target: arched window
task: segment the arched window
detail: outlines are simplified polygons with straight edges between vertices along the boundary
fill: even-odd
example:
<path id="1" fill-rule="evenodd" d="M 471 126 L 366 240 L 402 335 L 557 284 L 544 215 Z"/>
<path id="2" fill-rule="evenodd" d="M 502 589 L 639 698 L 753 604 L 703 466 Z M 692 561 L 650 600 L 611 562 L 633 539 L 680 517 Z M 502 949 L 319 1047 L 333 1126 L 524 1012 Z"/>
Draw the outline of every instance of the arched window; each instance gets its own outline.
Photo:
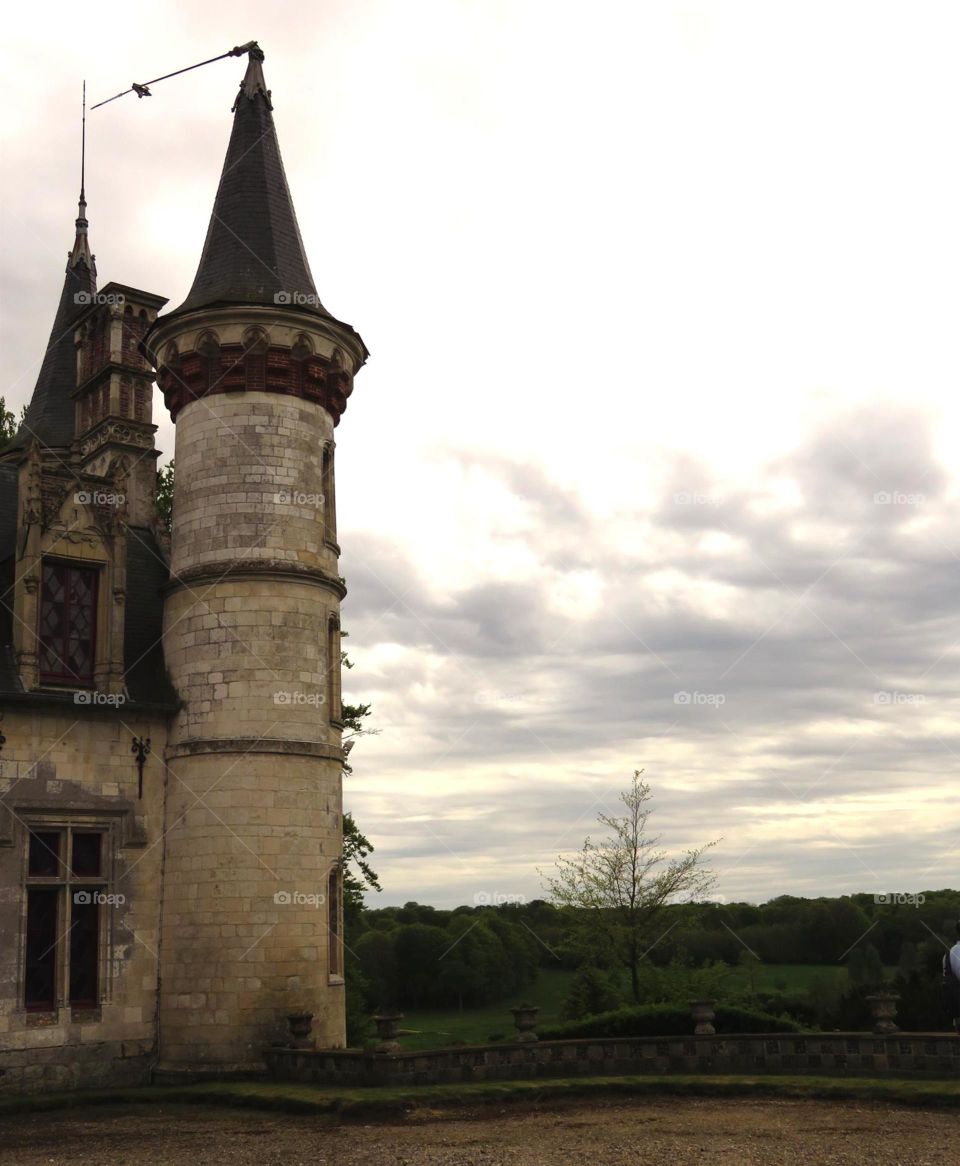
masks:
<path id="1" fill-rule="evenodd" d="M 150 412 L 149 407 L 150 401 L 148 395 L 149 391 L 149 387 L 143 383 L 139 383 L 135 386 L 134 393 L 134 419 L 138 421 L 149 422 L 150 418 Z"/>
<path id="2" fill-rule="evenodd" d="M 122 318 L 121 359 L 124 364 L 130 364 L 135 362 L 137 354 L 138 328 L 132 307 L 128 304 L 124 310 Z"/>
<path id="3" fill-rule="evenodd" d="M 291 350 L 291 387 L 296 393 L 305 394 L 307 386 L 307 362 L 313 351 L 308 338 L 303 334 L 299 334 Z"/>
<path id="4" fill-rule="evenodd" d="M 217 338 L 212 332 L 206 332 L 201 336 L 197 345 L 197 352 L 201 361 L 201 379 L 200 383 L 202 391 L 209 391 L 216 386 L 221 376 L 220 361 L 220 346 Z"/>
<path id="5" fill-rule="evenodd" d="M 267 342 L 265 334 L 259 329 L 249 329 L 243 338 L 245 378 L 245 387 L 247 391 L 264 391 L 266 384 L 266 366 Z"/>

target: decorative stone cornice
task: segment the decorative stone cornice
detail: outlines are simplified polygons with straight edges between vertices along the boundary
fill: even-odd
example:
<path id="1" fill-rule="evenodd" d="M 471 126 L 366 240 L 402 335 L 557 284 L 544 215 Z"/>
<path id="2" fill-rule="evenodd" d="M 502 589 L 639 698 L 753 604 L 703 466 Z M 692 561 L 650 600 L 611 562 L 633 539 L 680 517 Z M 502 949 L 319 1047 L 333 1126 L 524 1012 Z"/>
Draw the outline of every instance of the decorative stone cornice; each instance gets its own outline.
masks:
<path id="1" fill-rule="evenodd" d="M 105 445 L 112 443 L 131 446 L 138 449 L 152 450 L 157 426 L 150 423 L 141 423 L 124 420 L 106 419 L 82 438 L 79 445 L 81 456 L 86 457 Z"/>
<path id="2" fill-rule="evenodd" d="M 342 599 L 346 596 L 346 587 L 341 577 L 332 575 L 321 568 L 309 566 L 287 560 L 246 558 L 241 561 L 220 561 L 203 564 L 180 571 L 171 580 L 165 589 L 165 594 L 169 594 L 181 588 L 190 588 L 212 585 L 222 581 L 262 580 L 266 575 L 272 581 L 297 583 L 320 586 Z"/>
<path id="3" fill-rule="evenodd" d="M 276 738 L 188 738 L 168 745 L 166 752 L 167 759 L 205 754 L 270 754 L 297 755 L 343 762 L 344 756 L 341 747 L 316 741 Z"/>

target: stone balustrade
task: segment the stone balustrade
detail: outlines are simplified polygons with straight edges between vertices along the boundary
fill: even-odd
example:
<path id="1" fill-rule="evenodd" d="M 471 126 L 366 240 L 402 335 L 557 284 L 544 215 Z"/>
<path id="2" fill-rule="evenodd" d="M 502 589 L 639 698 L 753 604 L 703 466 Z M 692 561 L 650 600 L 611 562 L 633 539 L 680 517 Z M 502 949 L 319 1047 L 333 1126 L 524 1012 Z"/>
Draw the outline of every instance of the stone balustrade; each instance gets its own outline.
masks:
<path id="1" fill-rule="evenodd" d="M 707 1074 L 795 1074 L 960 1077 L 960 1038 L 940 1033 L 898 1033 L 891 1036 L 857 1033 L 819 1033 L 620 1038 L 522 1042 L 387 1054 L 354 1050 L 304 1051 L 280 1048 L 265 1049 L 264 1058 L 275 1080 L 350 1085 L 421 1085 L 544 1077 L 686 1073 Z"/>

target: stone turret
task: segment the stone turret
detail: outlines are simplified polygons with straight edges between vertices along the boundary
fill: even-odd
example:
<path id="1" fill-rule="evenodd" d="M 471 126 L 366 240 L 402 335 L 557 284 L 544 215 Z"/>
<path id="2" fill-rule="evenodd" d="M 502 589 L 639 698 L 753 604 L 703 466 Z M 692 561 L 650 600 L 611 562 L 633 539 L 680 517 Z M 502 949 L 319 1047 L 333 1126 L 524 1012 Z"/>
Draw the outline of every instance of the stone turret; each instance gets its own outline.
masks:
<path id="1" fill-rule="evenodd" d="M 185 302 L 151 326 L 144 342 L 176 426 L 176 471 L 170 588 L 165 602 L 164 656 L 183 705 L 173 722 L 168 750 L 163 922 L 161 940 L 160 1065 L 169 1069 L 257 1067 L 264 1046 L 285 1038 L 289 1013 L 313 1012 L 317 1045 L 339 1047 L 345 1040 L 341 922 L 342 844 L 339 604 L 346 590 L 339 576 L 334 499 L 334 432 L 367 351 L 359 335 L 323 308 L 306 259 L 279 151 L 260 50 L 254 46 L 233 112 L 232 132 L 197 275 Z"/>

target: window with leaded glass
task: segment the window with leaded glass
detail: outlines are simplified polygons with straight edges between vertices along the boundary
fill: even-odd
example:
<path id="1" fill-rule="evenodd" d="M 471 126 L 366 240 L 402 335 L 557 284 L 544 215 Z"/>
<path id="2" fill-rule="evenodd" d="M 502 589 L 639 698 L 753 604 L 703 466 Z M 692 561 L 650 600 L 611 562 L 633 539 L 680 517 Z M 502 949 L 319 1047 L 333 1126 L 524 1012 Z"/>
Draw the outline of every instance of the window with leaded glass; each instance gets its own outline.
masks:
<path id="1" fill-rule="evenodd" d="M 93 683 L 95 657 L 96 609 L 98 573 L 95 569 L 78 566 L 55 560 L 45 560 L 42 567 L 42 582 L 39 623 L 39 653 L 41 681 L 88 686 Z"/>
<path id="2" fill-rule="evenodd" d="M 110 896 L 107 875 L 107 832 L 74 825 L 54 828 L 36 825 L 28 832 L 26 864 L 26 932 L 24 948 L 23 1003 L 28 1012 L 53 1011 L 65 1001 L 73 1010 L 90 1010 L 99 1006 L 102 957 L 103 909 L 116 898 Z"/>

